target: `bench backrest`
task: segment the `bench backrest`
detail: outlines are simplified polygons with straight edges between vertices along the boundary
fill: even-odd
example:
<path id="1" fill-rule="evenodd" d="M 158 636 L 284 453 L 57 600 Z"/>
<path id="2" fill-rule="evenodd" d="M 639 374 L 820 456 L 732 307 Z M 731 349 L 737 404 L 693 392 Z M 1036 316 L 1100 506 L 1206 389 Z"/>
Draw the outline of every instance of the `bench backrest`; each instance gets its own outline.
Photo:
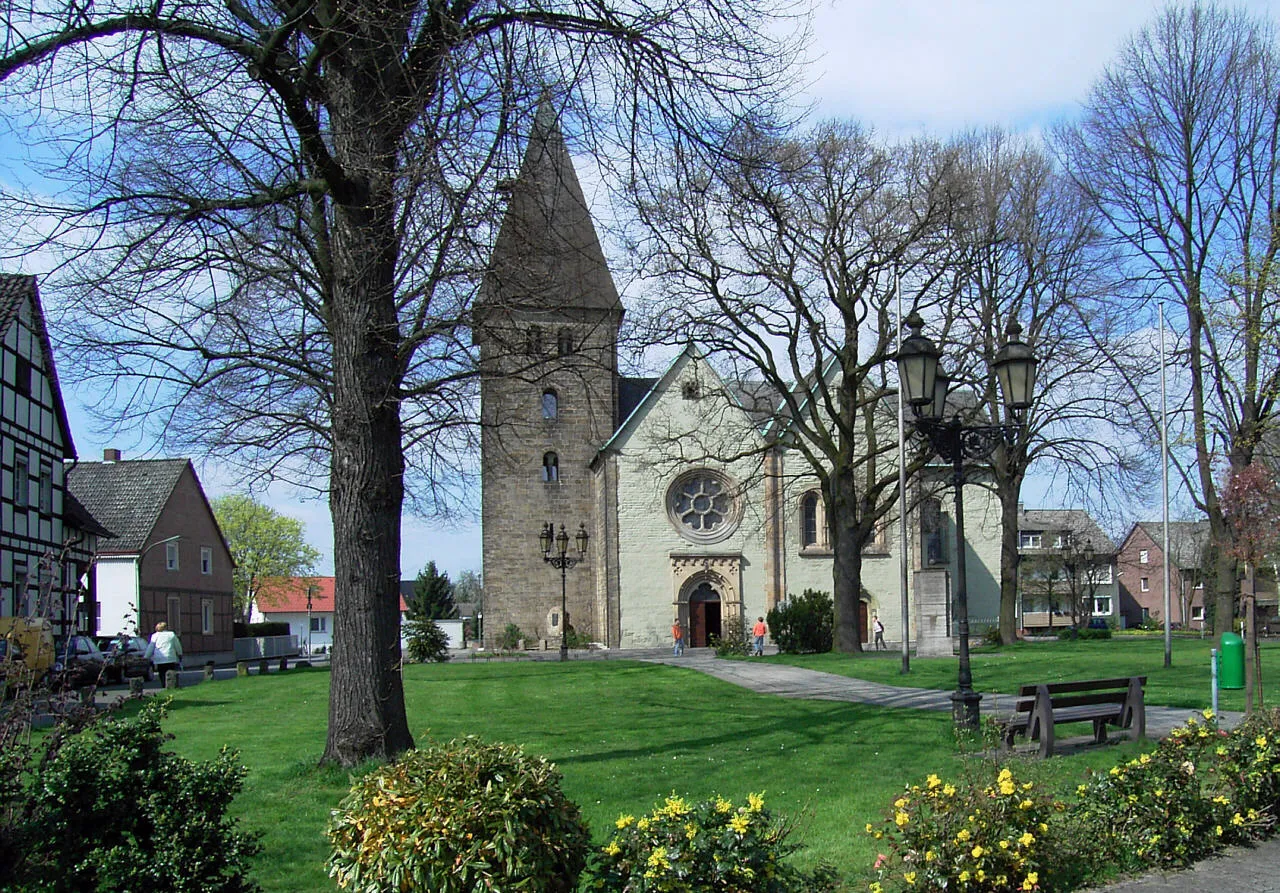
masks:
<path id="1" fill-rule="evenodd" d="M 1131 685 L 1135 680 L 1139 689 L 1144 688 L 1147 676 L 1077 681 L 1021 686 L 1015 700 L 1015 712 L 1030 712 L 1034 706 L 1038 692 L 1042 689 L 1046 690 L 1054 707 L 1061 708 L 1107 703 L 1124 703 L 1128 697 Z"/>

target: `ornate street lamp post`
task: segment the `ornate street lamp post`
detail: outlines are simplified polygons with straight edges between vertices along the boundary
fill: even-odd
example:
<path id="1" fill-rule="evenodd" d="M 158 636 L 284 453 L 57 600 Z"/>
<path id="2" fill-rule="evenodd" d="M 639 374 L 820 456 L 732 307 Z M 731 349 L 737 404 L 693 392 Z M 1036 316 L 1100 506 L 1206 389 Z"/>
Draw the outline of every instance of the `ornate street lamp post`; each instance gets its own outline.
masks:
<path id="1" fill-rule="evenodd" d="M 952 695 L 955 725 L 975 730 L 978 726 L 981 695 L 973 690 L 969 648 L 969 627 L 963 501 L 966 461 L 986 460 L 1001 445 L 1012 446 L 1025 425 L 1023 414 L 1032 404 L 1037 360 L 1030 347 L 1020 340 L 1021 327 L 1012 321 L 1006 331 L 1006 341 L 992 363 L 1006 406 L 1014 413 L 1015 425 L 967 424 L 957 417 L 945 417 L 946 399 L 951 379 L 940 369 L 940 351 L 922 332 L 924 322 L 917 312 L 912 312 L 905 322 L 911 333 L 903 342 L 897 357 L 900 384 L 915 416 L 915 431 L 924 437 L 934 452 L 952 466 L 955 508 L 956 572 L 955 597 L 959 644 L 958 688 Z"/>
<path id="2" fill-rule="evenodd" d="M 572 568 L 584 560 L 589 538 L 584 523 L 580 524 L 579 530 L 574 537 L 577 553 L 576 557 L 567 554 L 570 538 L 562 524 L 558 533 L 554 532 L 554 525 L 550 521 L 543 526 L 539 536 L 539 540 L 544 561 L 561 570 L 562 596 L 560 622 L 561 632 L 560 661 L 566 661 L 568 653 L 567 640 L 567 569 Z"/>

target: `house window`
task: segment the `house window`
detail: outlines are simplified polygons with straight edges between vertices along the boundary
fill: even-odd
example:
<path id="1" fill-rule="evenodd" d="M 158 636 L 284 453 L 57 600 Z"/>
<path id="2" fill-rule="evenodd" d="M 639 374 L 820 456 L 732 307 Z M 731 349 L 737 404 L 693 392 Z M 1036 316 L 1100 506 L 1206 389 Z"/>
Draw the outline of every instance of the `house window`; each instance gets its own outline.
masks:
<path id="1" fill-rule="evenodd" d="M 1139 564 L 1149 564 L 1149 550 L 1139 550 Z"/>
<path id="2" fill-rule="evenodd" d="M 1195 584 L 1194 589 L 1198 590 L 1202 590 L 1204 587 L 1203 580 L 1197 580 Z"/>
<path id="3" fill-rule="evenodd" d="M 15 392 L 29 398 L 32 394 L 32 386 L 34 371 L 33 365 L 27 358 L 19 356 L 16 360 L 15 369 Z"/>
<path id="4" fill-rule="evenodd" d="M 1203 622 L 1205 618 L 1205 610 L 1204 606 L 1192 606 L 1191 611 L 1191 619 L 1194 621 L 1198 621 Z"/>
<path id="5" fill-rule="evenodd" d="M 29 506 L 29 460 L 27 454 L 15 452 L 13 475 L 13 502 L 15 507 L 24 508 Z"/>
<path id="6" fill-rule="evenodd" d="M 1149 579 L 1148 577 L 1141 577 L 1140 580 L 1140 591 L 1145 592 L 1149 591 L 1150 588 Z"/>
<path id="7" fill-rule="evenodd" d="M 810 491 L 803 496 L 801 502 L 801 548 L 810 548 L 817 547 L 819 543 L 818 537 L 819 533 L 819 515 L 820 499 L 818 493 Z"/>
<path id="8" fill-rule="evenodd" d="M 556 482 L 559 480 L 558 471 L 558 455 L 554 452 L 546 452 L 543 457 L 542 470 L 541 474 L 543 482 Z"/>
<path id="9" fill-rule="evenodd" d="M 547 420 L 555 420 L 558 416 L 558 397 L 556 391 L 552 389 L 548 389 L 543 392 L 541 400 L 542 417 Z"/>
<path id="10" fill-rule="evenodd" d="M 41 461 L 39 483 L 39 510 L 45 514 L 51 514 L 53 510 L 53 472 L 51 464 Z"/>
<path id="11" fill-rule="evenodd" d="M 1072 538 L 1070 532 L 1057 535 L 1055 539 L 1055 544 L 1054 548 L 1059 549 L 1069 548 L 1072 542 Z"/>
<path id="12" fill-rule="evenodd" d="M 1104 597 L 1093 597 L 1093 609 L 1092 613 L 1096 616 L 1108 616 L 1112 613 L 1111 608 L 1111 596 Z"/>
<path id="13" fill-rule="evenodd" d="M 1042 532 L 1024 531 L 1019 533 L 1019 549 L 1039 549 L 1043 547 L 1043 536 Z"/>
<path id="14" fill-rule="evenodd" d="M 166 570 L 171 571 L 175 571 L 179 569 L 179 545 L 177 541 L 166 542 Z"/>
<path id="15" fill-rule="evenodd" d="M 201 574 L 209 576 L 212 572 L 212 564 L 213 556 L 211 547 L 206 547 L 202 546 L 200 550 L 200 562 Z"/>
<path id="16" fill-rule="evenodd" d="M 313 617 L 310 620 L 310 632 L 314 633 L 317 632 L 323 633 L 327 631 L 327 617 L 323 616 Z"/>
<path id="17" fill-rule="evenodd" d="M 201 599 L 201 622 L 203 635 L 214 635 L 214 606 L 213 599 L 207 598 Z"/>
<path id="18" fill-rule="evenodd" d="M 572 331 L 566 329 L 562 329 L 558 332 L 557 341 L 557 351 L 559 356 L 567 356 L 574 353 L 575 347 Z"/>

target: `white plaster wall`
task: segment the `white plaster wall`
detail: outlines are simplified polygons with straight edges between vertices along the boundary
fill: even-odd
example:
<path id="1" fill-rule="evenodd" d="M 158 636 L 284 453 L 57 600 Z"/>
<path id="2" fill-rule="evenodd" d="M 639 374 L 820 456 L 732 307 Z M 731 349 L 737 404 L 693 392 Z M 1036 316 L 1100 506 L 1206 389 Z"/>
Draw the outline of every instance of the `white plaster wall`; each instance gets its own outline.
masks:
<path id="1" fill-rule="evenodd" d="M 699 357 L 679 361 L 655 404 L 647 409 L 618 451 L 618 504 L 621 646 L 625 648 L 668 646 L 679 591 L 673 583 L 672 555 L 723 555 L 740 553 L 742 557 L 736 584 L 743 599 L 743 613 L 751 620 L 765 613 L 765 550 L 761 459 L 758 455 L 727 462 L 713 458 L 748 450 L 760 440 L 745 413 L 726 398 L 717 374 Z M 700 544 L 683 537 L 668 518 L 665 502 L 668 489 L 681 473 L 701 467 L 720 471 L 745 490 L 738 498 L 744 508 L 735 531 L 728 537 L 713 544 Z M 682 385 L 696 381 L 700 395 L 696 400 L 684 399 Z M 722 618 L 729 612 L 722 606 Z"/>
<path id="2" fill-rule="evenodd" d="M 136 560 L 133 556 L 117 558 L 100 556 L 95 565 L 97 595 L 100 611 L 97 629 L 100 635 L 113 635 L 121 631 L 141 634 L 137 629 L 138 572 Z"/>

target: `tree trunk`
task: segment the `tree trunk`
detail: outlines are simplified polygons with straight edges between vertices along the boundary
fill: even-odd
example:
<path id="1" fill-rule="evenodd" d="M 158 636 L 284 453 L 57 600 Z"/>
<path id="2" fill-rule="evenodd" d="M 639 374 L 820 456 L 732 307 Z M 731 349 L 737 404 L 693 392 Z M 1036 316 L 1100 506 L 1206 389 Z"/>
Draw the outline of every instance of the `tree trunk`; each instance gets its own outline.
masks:
<path id="1" fill-rule="evenodd" d="M 1017 481 L 1000 488 L 998 494 L 1002 510 L 1001 534 L 999 628 L 1001 642 L 1008 645 L 1017 640 L 1017 606 L 1019 587 L 1019 550 L 1018 503 L 1021 481 L 1020 476 Z"/>
<path id="2" fill-rule="evenodd" d="M 851 475 L 832 473 L 831 478 L 832 496 L 831 535 L 834 554 L 833 559 L 834 612 L 835 616 L 834 647 L 839 652 L 863 652 L 860 619 L 862 551 L 867 535 L 863 529 L 854 479 Z"/>
<path id="3" fill-rule="evenodd" d="M 368 759 L 386 760 L 414 746 L 408 728 L 401 675 L 399 590 L 404 466 L 400 404 L 399 330 L 394 297 L 398 239 L 395 224 L 396 135 L 388 125 L 388 104 L 379 102 L 375 71 L 338 72 L 331 81 L 335 96 L 331 107 L 336 154 L 348 175 L 344 191 L 334 203 L 332 234 L 333 289 L 328 307 L 333 345 L 332 457 L 330 502 L 334 533 L 335 603 L 328 736 L 322 761 L 350 767 Z"/>

